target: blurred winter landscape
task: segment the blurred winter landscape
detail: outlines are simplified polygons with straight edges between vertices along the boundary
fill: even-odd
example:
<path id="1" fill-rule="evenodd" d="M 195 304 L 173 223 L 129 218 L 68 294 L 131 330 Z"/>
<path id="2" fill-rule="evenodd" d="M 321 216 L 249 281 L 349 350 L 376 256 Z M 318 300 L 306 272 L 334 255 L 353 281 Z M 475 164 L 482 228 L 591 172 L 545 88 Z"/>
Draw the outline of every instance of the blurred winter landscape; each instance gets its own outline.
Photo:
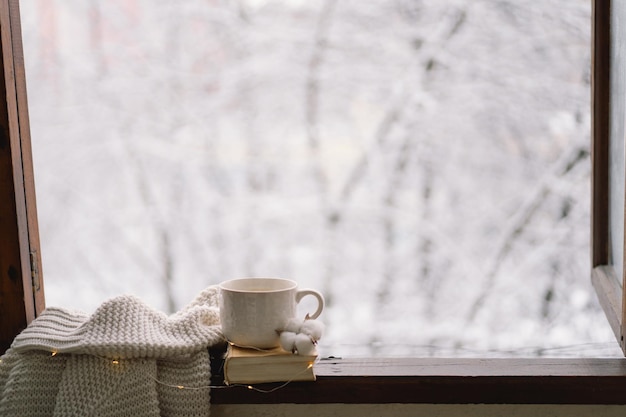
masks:
<path id="1" fill-rule="evenodd" d="M 319 350 L 326 356 L 621 356 L 619 349 L 590 284 L 590 0 L 444 0 L 342 1 L 266 0 L 21 0 L 21 8 L 47 305 L 92 311 L 105 299 L 124 293 L 135 294 L 162 311 L 173 313 L 204 288 L 233 277 L 278 275 L 322 291 L 328 302 L 321 319 L 328 326 Z"/>

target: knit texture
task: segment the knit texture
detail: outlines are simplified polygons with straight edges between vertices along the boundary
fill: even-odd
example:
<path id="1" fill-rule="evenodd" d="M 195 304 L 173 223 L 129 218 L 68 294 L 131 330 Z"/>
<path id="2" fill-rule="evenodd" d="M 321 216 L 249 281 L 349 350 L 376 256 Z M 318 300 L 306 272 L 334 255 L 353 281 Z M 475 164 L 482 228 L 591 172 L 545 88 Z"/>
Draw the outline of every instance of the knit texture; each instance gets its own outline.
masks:
<path id="1" fill-rule="evenodd" d="M 0 416 L 40 417 L 92 416 L 96 417 L 123 416 L 141 417 L 145 416 L 166 417 L 208 416 L 210 403 L 210 360 L 207 348 L 223 341 L 219 319 L 218 288 L 214 286 L 206 289 L 191 303 L 178 313 L 168 316 L 152 309 L 136 297 L 120 296 L 103 303 L 91 316 L 79 312 L 56 308 L 48 308 L 15 339 L 11 347 L 0 359 Z"/>

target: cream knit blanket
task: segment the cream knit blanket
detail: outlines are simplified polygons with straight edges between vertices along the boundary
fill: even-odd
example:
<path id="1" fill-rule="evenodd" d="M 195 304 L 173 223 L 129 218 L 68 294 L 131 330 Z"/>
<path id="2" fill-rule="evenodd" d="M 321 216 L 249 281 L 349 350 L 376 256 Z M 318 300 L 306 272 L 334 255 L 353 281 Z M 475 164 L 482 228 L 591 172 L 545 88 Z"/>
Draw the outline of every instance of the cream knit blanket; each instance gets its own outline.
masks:
<path id="1" fill-rule="evenodd" d="M 192 303 L 176 314 L 169 316 L 152 309 L 135 297 L 121 296 L 103 303 L 91 316 L 58 308 L 48 308 L 15 339 L 10 349 L 0 359 L 0 416 L 7 417 L 51 416 L 60 417 L 72 416 L 111 417 L 208 416 L 210 403 L 209 389 L 210 369 L 208 347 L 223 341 L 219 322 L 218 287 L 208 287 Z"/>

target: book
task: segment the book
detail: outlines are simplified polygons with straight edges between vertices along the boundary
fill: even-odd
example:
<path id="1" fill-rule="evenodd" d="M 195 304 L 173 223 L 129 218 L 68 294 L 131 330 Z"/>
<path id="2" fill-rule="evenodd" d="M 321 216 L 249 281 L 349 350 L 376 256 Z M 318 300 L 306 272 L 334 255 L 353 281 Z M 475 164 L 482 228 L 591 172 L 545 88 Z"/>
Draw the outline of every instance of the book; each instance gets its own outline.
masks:
<path id="1" fill-rule="evenodd" d="M 313 365 L 317 359 L 317 355 L 295 355 L 279 347 L 267 350 L 260 350 L 241 348 L 230 344 L 224 358 L 224 381 L 226 385 L 297 381 L 316 381 Z"/>

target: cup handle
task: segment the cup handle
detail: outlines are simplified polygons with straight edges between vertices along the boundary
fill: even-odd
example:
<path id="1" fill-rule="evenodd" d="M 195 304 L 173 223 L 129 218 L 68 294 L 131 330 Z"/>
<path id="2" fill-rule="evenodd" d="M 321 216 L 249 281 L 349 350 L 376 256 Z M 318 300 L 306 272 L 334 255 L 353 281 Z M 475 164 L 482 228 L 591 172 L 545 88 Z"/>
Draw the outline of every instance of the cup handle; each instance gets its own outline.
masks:
<path id="1" fill-rule="evenodd" d="M 307 314 L 306 317 L 308 319 L 316 319 L 321 313 L 324 307 L 324 299 L 321 293 L 315 290 L 309 289 L 304 289 L 296 291 L 296 303 L 298 303 L 307 295 L 311 295 L 315 297 L 318 301 L 318 307 L 316 311 L 311 315 Z"/>

